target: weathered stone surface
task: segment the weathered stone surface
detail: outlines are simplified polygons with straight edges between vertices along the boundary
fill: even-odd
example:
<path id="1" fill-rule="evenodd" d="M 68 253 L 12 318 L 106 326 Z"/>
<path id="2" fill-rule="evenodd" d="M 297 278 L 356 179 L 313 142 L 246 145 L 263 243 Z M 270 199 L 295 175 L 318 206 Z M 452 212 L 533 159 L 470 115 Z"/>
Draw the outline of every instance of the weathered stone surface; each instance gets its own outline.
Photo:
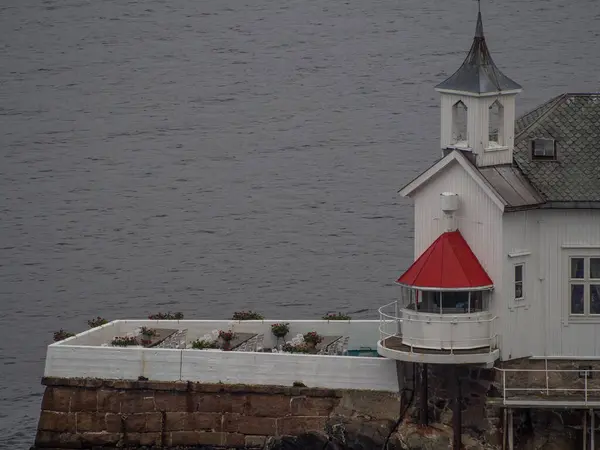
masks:
<path id="1" fill-rule="evenodd" d="M 131 446 L 153 446 L 151 445 L 162 446 L 162 437 L 161 433 L 127 433 L 123 435 L 123 444 Z"/>
<path id="2" fill-rule="evenodd" d="M 165 415 L 166 419 L 165 426 L 165 431 L 221 431 L 222 415 L 219 413 L 211 413 L 195 412 L 191 413 L 185 412 L 167 412 Z"/>
<path id="3" fill-rule="evenodd" d="M 290 411 L 292 415 L 307 416 L 307 415 L 320 416 L 328 416 L 340 402 L 339 398 L 323 397 L 309 397 L 303 396 L 301 397 L 292 397 L 290 401 Z"/>
<path id="4" fill-rule="evenodd" d="M 76 424 L 77 432 L 98 432 L 106 430 L 106 422 L 104 413 L 90 412 L 76 412 Z"/>
<path id="5" fill-rule="evenodd" d="M 155 399 L 162 394 L 145 391 L 124 391 L 119 393 L 118 398 L 120 402 L 120 412 L 126 414 L 151 412 L 165 410 L 164 408 L 159 407 L 159 403 Z M 100 398 L 99 400 L 99 411 L 100 409 Z M 104 411 L 107 412 L 115 412 L 113 411 Z"/>
<path id="6" fill-rule="evenodd" d="M 46 389 L 42 402 L 42 409 L 47 410 L 59 412 L 70 412 L 70 407 L 72 391 L 66 387 L 51 387 Z"/>
<path id="7" fill-rule="evenodd" d="M 117 433 L 101 432 L 85 432 L 78 435 L 81 439 L 84 448 L 87 446 L 98 446 L 115 445 L 119 442 L 121 435 Z"/>
<path id="8" fill-rule="evenodd" d="M 76 432 L 76 419 L 74 413 L 69 413 L 50 411 L 42 411 L 40 417 L 38 427 L 39 430 L 60 432 Z"/>
<path id="9" fill-rule="evenodd" d="M 180 446 L 207 445 L 216 445 L 214 446 L 222 445 L 225 441 L 225 433 L 217 432 L 207 432 L 185 431 L 170 432 L 168 443 L 167 445 L 175 446 L 180 445 Z"/>
<path id="10" fill-rule="evenodd" d="M 48 448 L 71 449 L 78 449 L 83 447 L 82 442 L 78 435 L 73 433 L 62 433 L 50 431 L 45 431 L 39 430 L 36 435 L 35 446 L 39 448 Z"/>
<path id="11" fill-rule="evenodd" d="M 109 413 L 105 413 L 106 432 L 117 433 L 125 431 L 125 417 L 119 414 Z"/>
<path id="12" fill-rule="evenodd" d="M 228 447 L 241 448 L 245 446 L 245 437 L 243 434 L 235 433 L 225 433 L 225 439 L 223 443 L 223 445 L 224 445 Z"/>
<path id="13" fill-rule="evenodd" d="M 311 432 L 323 432 L 327 421 L 326 417 L 291 416 L 290 417 L 277 418 L 277 429 L 278 435 L 299 435 Z"/>
<path id="14" fill-rule="evenodd" d="M 237 394 L 236 395 L 228 394 L 195 394 L 193 398 L 194 402 L 193 405 L 196 412 L 238 413 L 243 413 L 246 405 L 246 396 Z"/>
<path id="15" fill-rule="evenodd" d="M 232 413 L 226 413 L 223 418 L 223 431 L 229 432 L 233 432 L 251 435 L 275 435 L 277 430 L 275 418 L 258 417 L 248 416 Z"/>
<path id="16" fill-rule="evenodd" d="M 290 397 L 275 395 L 248 395 L 246 405 L 245 403 L 244 415 L 248 416 L 267 417 L 282 417 L 290 414 Z"/>
<path id="17" fill-rule="evenodd" d="M 343 415 L 349 417 L 356 413 L 370 418 L 385 419 L 395 419 L 400 409 L 399 403 L 400 399 L 398 395 L 394 393 L 390 393 L 374 391 L 349 390 L 345 391 L 338 405 L 333 412 L 338 415 Z"/>
<path id="18" fill-rule="evenodd" d="M 268 436 L 246 435 L 245 438 L 244 442 L 246 447 L 249 448 L 258 448 L 262 449 L 265 445 L 267 437 Z"/>
<path id="19" fill-rule="evenodd" d="M 76 388 L 72 392 L 71 398 L 70 409 L 71 412 L 97 412 L 97 391 L 93 389 Z"/>

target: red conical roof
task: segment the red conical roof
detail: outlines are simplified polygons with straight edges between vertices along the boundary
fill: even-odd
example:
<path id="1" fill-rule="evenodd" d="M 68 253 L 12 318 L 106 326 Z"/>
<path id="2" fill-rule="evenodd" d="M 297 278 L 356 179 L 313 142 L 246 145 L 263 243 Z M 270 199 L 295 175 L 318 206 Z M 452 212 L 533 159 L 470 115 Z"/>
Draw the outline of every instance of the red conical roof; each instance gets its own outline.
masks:
<path id="1" fill-rule="evenodd" d="M 494 284 L 459 231 L 444 232 L 411 266 L 396 282 L 402 285 L 427 290 L 476 290 L 491 289 Z"/>

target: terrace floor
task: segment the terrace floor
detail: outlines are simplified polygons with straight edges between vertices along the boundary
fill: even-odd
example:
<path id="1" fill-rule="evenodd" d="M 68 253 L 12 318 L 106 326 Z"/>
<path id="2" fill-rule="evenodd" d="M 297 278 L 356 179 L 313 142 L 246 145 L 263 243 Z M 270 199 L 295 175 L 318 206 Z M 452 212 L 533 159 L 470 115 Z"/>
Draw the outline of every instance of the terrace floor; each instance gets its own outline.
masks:
<path id="1" fill-rule="evenodd" d="M 490 349 L 489 346 L 473 349 L 431 349 L 412 347 L 403 343 L 401 334 L 383 339 L 378 346 L 378 350 L 381 355 L 393 359 L 409 361 L 417 361 L 426 363 L 453 364 L 471 364 L 484 363 L 489 364 L 496 360 L 499 354 L 498 350 Z"/>

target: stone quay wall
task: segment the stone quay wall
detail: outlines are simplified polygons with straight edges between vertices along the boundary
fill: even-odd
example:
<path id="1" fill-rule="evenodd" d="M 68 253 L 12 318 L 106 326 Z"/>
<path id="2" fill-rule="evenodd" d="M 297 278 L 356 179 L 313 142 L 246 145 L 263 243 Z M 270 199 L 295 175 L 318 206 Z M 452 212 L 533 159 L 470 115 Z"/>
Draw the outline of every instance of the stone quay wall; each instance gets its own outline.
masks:
<path id="1" fill-rule="evenodd" d="M 300 437 L 306 441 L 307 437 L 319 443 L 296 444 L 297 448 L 323 448 L 334 438 L 349 445 L 360 441 L 362 448 L 380 448 L 396 420 L 400 407 L 398 395 L 389 392 L 371 391 L 336 390 L 302 387 L 260 386 L 196 383 L 57 378 L 44 378 L 42 382 L 46 386 L 34 449 L 140 448 L 144 446 L 166 448 L 265 448 L 270 441 L 280 443 Z"/>

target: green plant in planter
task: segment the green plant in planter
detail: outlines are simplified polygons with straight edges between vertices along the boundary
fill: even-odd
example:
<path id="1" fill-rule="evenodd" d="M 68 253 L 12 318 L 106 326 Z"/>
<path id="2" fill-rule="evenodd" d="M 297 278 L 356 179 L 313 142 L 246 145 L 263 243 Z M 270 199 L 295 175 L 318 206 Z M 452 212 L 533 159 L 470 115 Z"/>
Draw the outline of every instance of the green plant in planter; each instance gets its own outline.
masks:
<path id="1" fill-rule="evenodd" d="M 154 329 L 143 326 L 142 326 L 140 330 L 140 334 L 144 336 L 146 338 L 150 338 L 156 336 L 157 336 L 158 332 Z"/>
<path id="2" fill-rule="evenodd" d="M 282 338 L 286 336 L 289 332 L 290 328 L 289 327 L 289 323 L 276 323 L 271 325 L 271 331 L 274 336 L 278 338 Z"/>
<path id="3" fill-rule="evenodd" d="M 105 319 L 99 316 L 97 317 L 87 321 L 88 324 L 90 328 L 94 328 L 99 327 L 108 323 L 109 322 Z"/>
<path id="4" fill-rule="evenodd" d="M 323 320 L 327 320 L 331 321 L 335 320 L 348 321 L 352 318 L 348 315 L 340 313 L 327 313 L 326 315 L 322 317 Z"/>
<path id="5" fill-rule="evenodd" d="M 76 334 L 68 332 L 61 328 L 59 331 L 53 333 L 53 338 L 55 342 L 58 342 L 66 339 L 75 335 Z"/>
<path id="6" fill-rule="evenodd" d="M 201 350 L 206 349 L 214 349 L 218 348 L 218 344 L 215 342 L 201 339 L 197 339 L 191 343 L 193 349 Z"/>
<path id="7" fill-rule="evenodd" d="M 119 347 L 133 346 L 138 345 L 138 340 L 134 337 L 115 337 L 111 342 L 112 347 L 113 346 L 121 346 Z"/>
<path id="8" fill-rule="evenodd" d="M 179 312 L 173 314 L 169 312 L 165 313 L 159 313 L 152 315 L 151 314 L 148 318 L 152 320 L 182 320 L 184 317 L 183 313 Z"/>
<path id="9" fill-rule="evenodd" d="M 264 318 L 262 315 L 256 312 L 252 311 L 248 310 L 250 311 L 240 311 L 234 312 L 233 317 L 232 315 L 232 320 L 236 320 L 240 321 L 247 320 L 263 320 Z"/>
<path id="10" fill-rule="evenodd" d="M 308 345 L 304 344 L 299 344 L 295 345 L 287 343 L 283 345 L 281 350 L 284 352 L 291 353 L 303 353 L 307 354 L 310 353 L 314 353 L 314 349 L 310 348 Z"/>
<path id="11" fill-rule="evenodd" d="M 319 343 L 323 341 L 323 337 L 317 334 L 318 333 L 314 331 L 304 334 L 303 336 L 304 342 L 308 344 L 314 346 Z"/>

